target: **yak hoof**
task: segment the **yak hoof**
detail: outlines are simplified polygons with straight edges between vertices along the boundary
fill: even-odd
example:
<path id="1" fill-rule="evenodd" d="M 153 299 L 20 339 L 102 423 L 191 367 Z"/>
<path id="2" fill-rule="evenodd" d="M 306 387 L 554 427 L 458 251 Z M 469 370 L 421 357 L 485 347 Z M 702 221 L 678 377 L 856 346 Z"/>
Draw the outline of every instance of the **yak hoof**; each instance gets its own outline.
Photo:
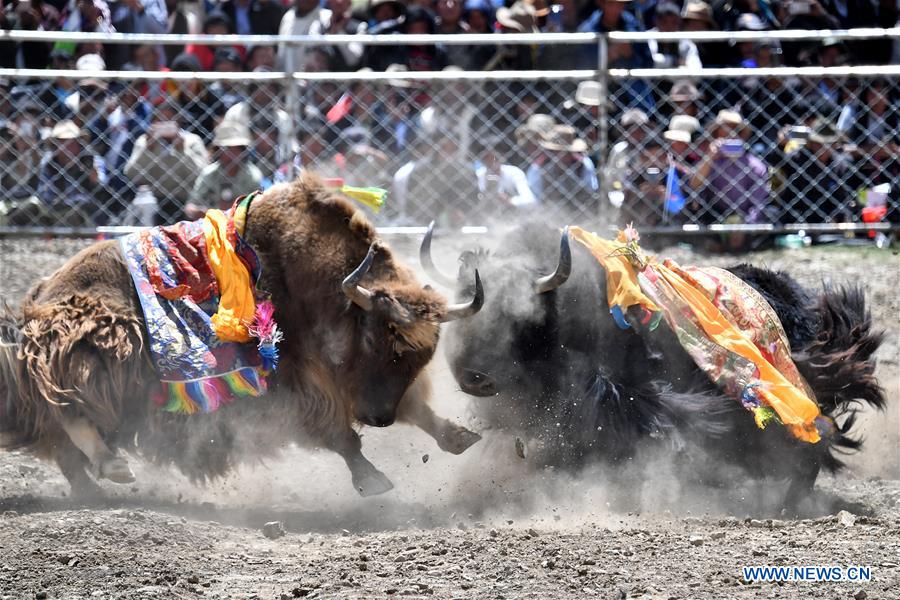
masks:
<path id="1" fill-rule="evenodd" d="M 352 481 L 354 486 L 362 497 L 372 496 L 388 492 L 394 487 L 389 478 L 373 466 L 369 465 L 365 472 L 360 474 L 353 474 Z"/>
<path id="2" fill-rule="evenodd" d="M 455 455 L 461 454 L 470 447 L 482 439 L 482 436 L 463 427 L 454 427 L 451 431 L 440 437 L 437 441 L 440 448 L 445 451 Z"/>
<path id="3" fill-rule="evenodd" d="M 115 456 L 105 460 L 100 464 L 99 471 L 99 476 L 118 484 L 124 484 L 133 483 L 136 479 L 126 460 L 119 456 Z"/>

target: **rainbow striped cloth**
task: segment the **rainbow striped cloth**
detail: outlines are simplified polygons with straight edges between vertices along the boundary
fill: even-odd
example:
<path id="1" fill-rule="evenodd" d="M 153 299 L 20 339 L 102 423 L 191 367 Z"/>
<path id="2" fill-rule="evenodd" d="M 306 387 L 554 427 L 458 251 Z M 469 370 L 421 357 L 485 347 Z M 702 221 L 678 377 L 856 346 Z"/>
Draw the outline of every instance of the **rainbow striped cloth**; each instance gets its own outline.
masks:
<path id="1" fill-rule="evenodd" d="M 267 390 L 265 377 L 275 364 L 261 356 L 257 343 L 224 342 L 216 336 L 211 318 L 217 312 L 219 301 L 219 286 L 209 261 L 201 219 L 137 232 L 120 238 L 120 245 L 141 304 L 152 358 L 161 384 L 152 399 L 166 411 L 183 414 L 209 413 L 237 398 L 262 396 Z M 241 198 L 227 214 L 236 225 L 234 249 L 250 273 L 252 285 L 257 283 L 260 271 L 259 261 L 254 252 L 240 237 L 242 220 L 252 197 Z"/>

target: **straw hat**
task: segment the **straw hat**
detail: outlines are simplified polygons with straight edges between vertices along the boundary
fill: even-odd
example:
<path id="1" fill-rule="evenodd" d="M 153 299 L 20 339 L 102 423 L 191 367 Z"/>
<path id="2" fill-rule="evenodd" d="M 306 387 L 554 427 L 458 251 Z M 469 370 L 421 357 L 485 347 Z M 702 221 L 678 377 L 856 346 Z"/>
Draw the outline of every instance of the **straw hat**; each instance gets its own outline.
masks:
<path id="1" fill-rule="evenodd" d="M 233 120 L 225 119 L 214 129 L 214 136 L 213 145 L 217 147 L 230 147 L 249 146 L 251 143 L 251 138 L 249 128 L 246 124 Z"/>
<path id="2" fill-rule="evenodd" d="M 713 125 L 723 125 L 744 126 L 744 120 L 740 113 L 733 110 L 723 109 L 718 112 Z"/>
<path id="3" fill-rule="evenodd" d="M 570 152 L 584 152 L 588 150 L 588 145 L 584 140 L 577 137 L 576 131 L 573 127 L 565 125 L 554 125 L 550 131 L 542 135 L 539 144 L 542 148 L 553 151 Z"/>

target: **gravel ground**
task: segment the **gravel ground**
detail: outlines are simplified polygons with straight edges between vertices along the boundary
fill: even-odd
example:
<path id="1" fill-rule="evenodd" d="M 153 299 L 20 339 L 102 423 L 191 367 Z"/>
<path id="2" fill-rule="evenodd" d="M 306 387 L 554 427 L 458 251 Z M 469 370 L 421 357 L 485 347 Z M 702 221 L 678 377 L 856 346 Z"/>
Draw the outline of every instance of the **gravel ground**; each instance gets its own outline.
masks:
<path id="1" fill-rule="evenodd" d="M 866 446 L 838 478 L 822 477 L 820 491 L 870 506 L 874 516 L 838 514 L 803 520 L 774 520 L 742 510 L 740 500 L 723 503 L 704 490 L 681 490 L 658 470 L 635 474 L 645 482 L 639 496 L 622 498 L 598 472 L 575 478 L 533 469 L 515 455 L 514 441 L 494 431 L 461 457 L 445 455 L 422 432 L 401 426 L 363 432 L 365 454 L 395 482 L 396 490 L 376 498 L 357 498 L 342 461 L 334 455 L 290 449 L 278 460 L 244 467 L 227 479 L 205 488 L 193 487 L 178 474 L 133 460 L 139 481 L 133 486 L 104 485 L 108 498 L 88 505 L 67 497 L 67 486 L 55 467 L 18 452 L 0 454 L 0 598 L 365 598 L 399 596 L 446 598 L 826 598 L 831 599 L 900 598 L 900 382 L 898 362 L 900 333 L 900 261 L 895 253 L 870 249 L 816 248 L 746 255 L 741 260 L 789 271 L 808 284 L 859 282 L 866 286 L 876 321 L 888 334 L 880 354 L 879 375 L 892 403 L 888 413 L 863 415 Z M 51 240 L 0 240 L 0 298 L 15 304 L 32 281 L 51 272 L 86 242 Z M 871 582 L 750 584 L 740 578 L 742 565 L 871 565 Z M 467 398 L 456 391 L 440 358 L 435 365 L 438 412 L 465 423 Z M 729 264 L 735 259 L 700 256 L 679 247 L 666 253 L 682 262 Z M 413 244 L 396 244 L 412 256 Z"/>

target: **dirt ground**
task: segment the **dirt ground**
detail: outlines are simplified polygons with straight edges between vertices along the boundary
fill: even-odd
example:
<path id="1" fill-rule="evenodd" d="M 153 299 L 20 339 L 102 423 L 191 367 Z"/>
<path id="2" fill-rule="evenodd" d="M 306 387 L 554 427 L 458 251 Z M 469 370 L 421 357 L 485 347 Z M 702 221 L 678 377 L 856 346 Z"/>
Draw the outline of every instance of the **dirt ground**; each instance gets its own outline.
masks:
<path id="1" fill-rule="evenodd" d="M 863 414 L 864 449 L 838 478 L 821 477 L 819 491 L 869 506 L 873 515 L 823 515 L 801 520 L 748 513 L 739 491 L 725 504 L 707 490 L 685 490 L 657 469 L 634 473 L 642 482 L 640 493 L 625 498 L 597 471 L 575 478 L 534 468 L 516 455 L 514 439 L 492 431 L 462 456 L 444 455 L 425 434 L 405 426 L 362 430 L 365 454 L 395 482 L 395 490 L 375 498 L 358 498 L 342 460 L 335 455 L 289 448 L 278 461 L 244 467 L 227 479 L 205 488 L 193 486 L 178 474 L 132 459 L 139 480 L 132 486 L 103 485 L 109 496 L 88 504 L 69 498 L 65 482 L 55 467 L 20 453 L 0 453 L 0 599 L 39 598 L 372 598 L 398 596 L 445 598 L 650 598 L 654 599 L 795 598 L 855 599 L 900 598 L 900 293 L 900 258 L 892 250 L 813 248 L 742 255 L 741 260 L 789 271 L 807 284 L 858 282 L 866 287 L 876 323 L 887 332 L 877 371 L 892 405 L 886 413 Z M 34 279 L 50 273 L 86 242 L 50 240 L 0 241 L 0 299 L 15 304 Z M 742 565 L 870 565 L 873 580 L 863 583 L 748 583 L 742 579 Z M 434 366 L 437 410 L 466 424 L 469 399 L 457 391 L 440 356 Z M 732 264 L 735 259 L 701 256 L 680 247 L 665 252 L 684 263 Z M 265 522 L 283 523 L 285 535 L 264 536 Z M 414 256 L 414 243 L 397 242 L 405 255 Z M 439 260 L 449 270 L 453 258 Z"/>

